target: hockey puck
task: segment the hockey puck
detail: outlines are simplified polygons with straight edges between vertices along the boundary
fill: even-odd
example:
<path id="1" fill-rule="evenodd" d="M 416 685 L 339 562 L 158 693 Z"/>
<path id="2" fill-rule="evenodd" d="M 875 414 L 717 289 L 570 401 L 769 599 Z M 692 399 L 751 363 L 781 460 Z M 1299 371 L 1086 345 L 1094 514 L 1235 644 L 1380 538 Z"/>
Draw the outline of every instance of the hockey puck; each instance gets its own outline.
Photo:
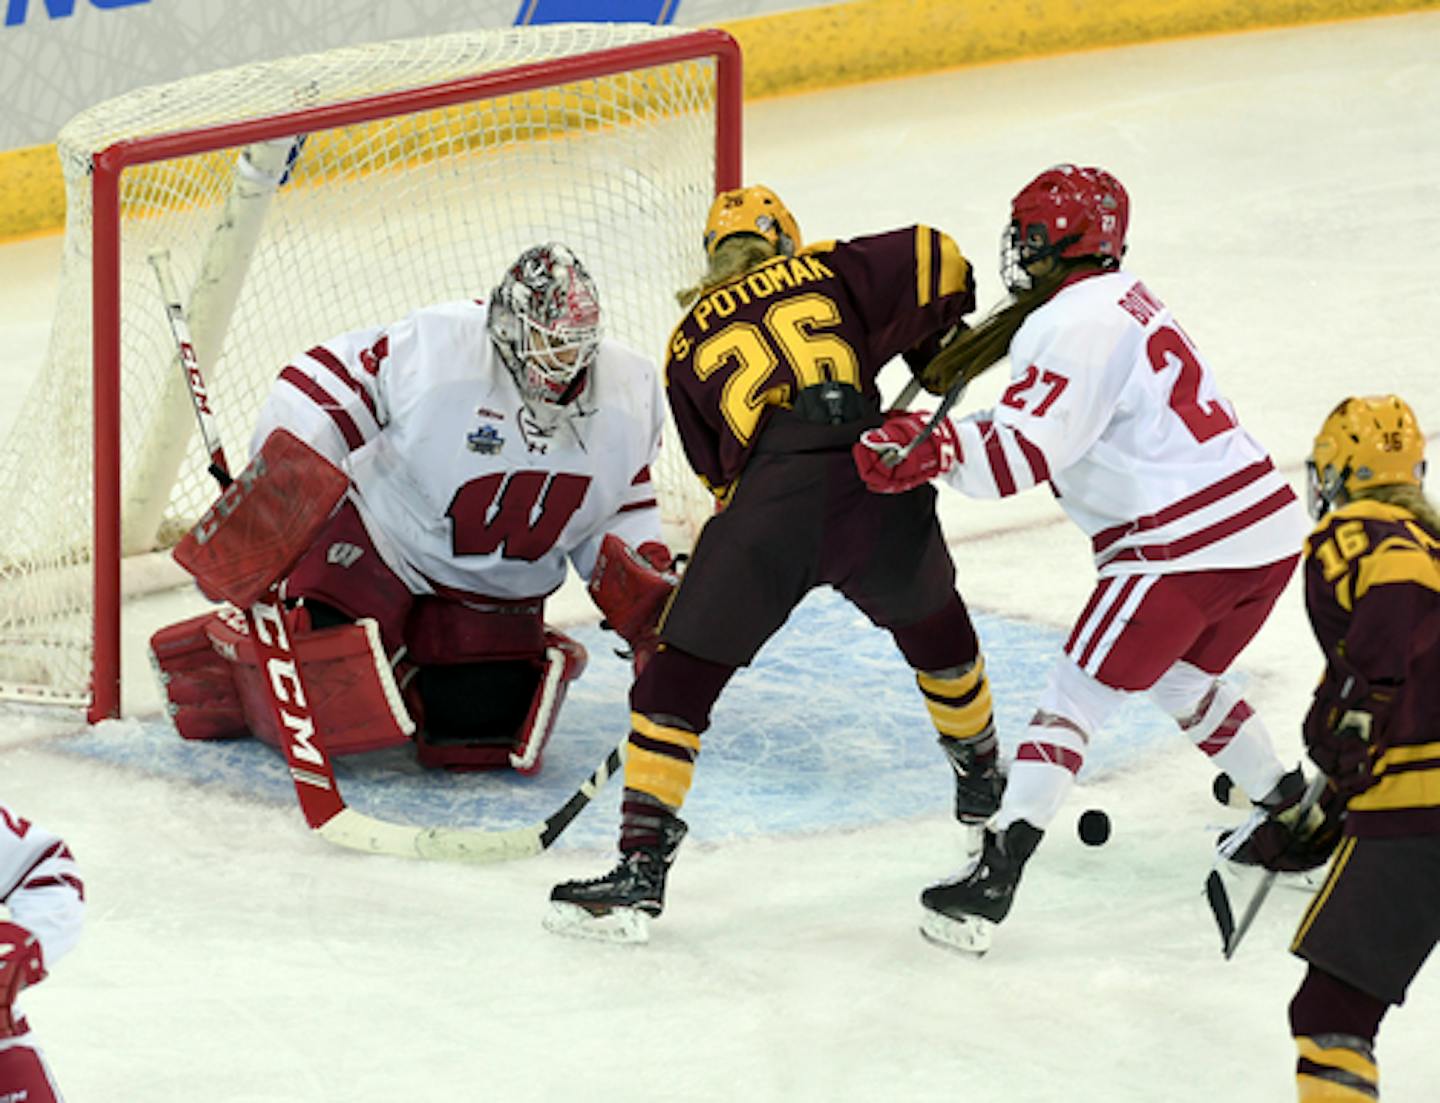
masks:
<path id="1" fill-rule="evenodd" d="M 1091 809 L 1084 812 L 1078 819 L 1078 833 L 1082 842 L 1090 846 L 1102 846 L 1108 839 L 1111 832 L 1111 823 L 1107 813 L 1097 809 Z"/>
<path id="2" fill-rule="evenodd" d="M 1228 806 L 1234 787 L 1233 779 L 1226 772 L 1221 772 L 1216 775 L 1212 785 L 1212 793 L 1217 802 L 1223 806 Z"/>

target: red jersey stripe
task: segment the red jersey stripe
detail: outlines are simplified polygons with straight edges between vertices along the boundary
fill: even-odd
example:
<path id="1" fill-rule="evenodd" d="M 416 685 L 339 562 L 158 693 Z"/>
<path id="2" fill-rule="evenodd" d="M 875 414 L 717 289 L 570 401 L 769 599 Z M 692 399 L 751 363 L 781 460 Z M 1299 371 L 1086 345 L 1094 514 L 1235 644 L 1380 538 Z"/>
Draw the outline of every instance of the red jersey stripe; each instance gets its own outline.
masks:
<path id="1" fill-rule="evenodd" d="M 352 451 L 364 445 L 364 437 L 352 418 L 311 378 L 292 365 L 282 371 L 279 378 L 297 389 L 331 417 Z"/>
<path id="2" fill-rule="evenodd" d="M 1294 492 L 1287 486 L 1278 489 L 1269 496 L 1226 519 L 1167 544 L 1147 545 L 1122 549 L 1110 555 L 1100 557 L 1097 561 L 1101 566 L 1124 561 L 1158 562 L 1179 559 L 1235 534 L 1284 508 L 1295 500 Z"/>
<path id="3" fill-rule="evenodd" d="M 361 399 L 372 417 L 378 419 L 373 398 L 361 384 L 353 378 L 344 364 L 337 356 L 324 346 L 317 346 L 307 351 L 307 355 L 323 366 Z"/>
<path id="4" fill-rule="evenodd" d="M 1092 537 L 1092 548 L 1097 555 L 1115 542 L 1132 533 L 1158 528 L 1215 503 L 1262 478 L 1274 470 L 1272 461 L 1267 457 L 1248 466 L 1176 502 L 1153 514 L 1138 518 L 1128 523 L 1103 530 Z"/>

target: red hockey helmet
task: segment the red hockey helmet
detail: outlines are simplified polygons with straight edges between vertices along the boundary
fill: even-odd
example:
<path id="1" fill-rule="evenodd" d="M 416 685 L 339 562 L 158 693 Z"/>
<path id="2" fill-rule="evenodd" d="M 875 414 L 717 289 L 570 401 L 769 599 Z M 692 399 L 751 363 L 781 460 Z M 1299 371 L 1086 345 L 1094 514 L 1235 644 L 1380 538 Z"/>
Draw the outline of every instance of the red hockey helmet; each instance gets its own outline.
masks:
<path id="1" fill-rule="evenodd" d="M 1129 215 L 1129 197 L 1120 182 L 1102 168 L 1078 166 L 1066 163 L 1047 169 L 1023 188 L 1012 200 L 1012 215 L 1002 251 L 1002 275 L 1007 286 L 1014 290 L 1030 287 L 1029 266 L 1050 257 L 1069 258 L 1098 257 L 1106 268 L 1117 267 L 1124 252 Z"/>

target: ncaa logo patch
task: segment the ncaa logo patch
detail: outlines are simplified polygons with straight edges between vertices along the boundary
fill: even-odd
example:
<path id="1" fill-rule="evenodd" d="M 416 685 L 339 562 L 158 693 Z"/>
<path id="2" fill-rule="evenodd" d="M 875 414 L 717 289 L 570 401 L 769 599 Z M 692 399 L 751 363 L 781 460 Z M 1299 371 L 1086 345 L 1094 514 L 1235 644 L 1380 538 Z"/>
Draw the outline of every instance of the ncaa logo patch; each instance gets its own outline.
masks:
<path id="1" fill-rule="evenodd" d="M 487 455 L 494 455 L 499 453 L 504 445 L 504 438 L 495 426 L 486 424 L 466 436 L 467 446 L 471 451 Z"/>

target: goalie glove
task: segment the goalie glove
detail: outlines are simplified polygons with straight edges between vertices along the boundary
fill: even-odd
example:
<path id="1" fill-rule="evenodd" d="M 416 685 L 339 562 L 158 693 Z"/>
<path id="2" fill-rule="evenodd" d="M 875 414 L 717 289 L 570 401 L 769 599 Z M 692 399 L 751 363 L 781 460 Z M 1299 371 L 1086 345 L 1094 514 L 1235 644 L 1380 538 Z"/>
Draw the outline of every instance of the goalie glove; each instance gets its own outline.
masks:
<path id="1" fill-rule="evenodd" d="M 46 976 L 41 946 L 35 935 L 27 929 L 14 922 L 0 922 L 0 1039 L 25 1033 L 27 1029 L 26 1020 L 15 1011 L 15 1002 L 20 992 L 36 984 Z"/>
<path id="2" fill-rule="evenodd" d="M 932 416 L 922 412 L 906 412 L 889 415 L 882 426 L 865 431 L 851 451 L 859 475 L 871 491 L 891 494 L 907 492 L 950 470 L 961 460 L 963 454 L 954 424 L 948 416 L 940 418 L 932 432 L 901 459 L 897 459 L 903 450 L 924 432 Z"/>
<path id="3" fill-rule="evenodd" d="M 669 549 L 657 542 L 646 542 L 636 550 L 612 533 L 605 535 L 587 589 L 604 619 L 601 626 L 616 631 L 630 646 L 637 676 L 658 645 L 658 630 L 663 611 L 679 581 Z"/>

